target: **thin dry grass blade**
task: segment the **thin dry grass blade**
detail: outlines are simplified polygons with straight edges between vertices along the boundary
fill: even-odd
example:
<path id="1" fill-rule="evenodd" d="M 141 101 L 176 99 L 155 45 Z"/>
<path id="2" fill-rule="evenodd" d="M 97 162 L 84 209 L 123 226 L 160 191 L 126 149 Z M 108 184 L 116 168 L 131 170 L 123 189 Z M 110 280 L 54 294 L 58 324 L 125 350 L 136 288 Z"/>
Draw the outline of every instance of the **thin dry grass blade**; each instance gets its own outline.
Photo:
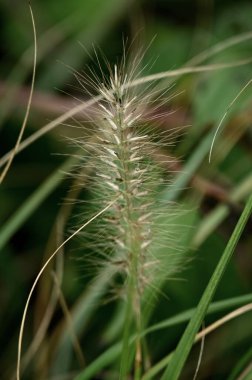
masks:
<path id="1" fill-rule="evenodd" d="M 172 70 L 155 74 L 138 79 L 128 84 L 129 87 L 137 86 L 145 83 L 166 78 L 178 77 L 186 74 L 190 74 L 224 69 L 237 67 L 239 66 L 248 64 L 252 62 L 252 59 L 243 60 L 231 63 L 227 63 L 211 65 L 206 65 L 195 67 L 184 67 L 180 69 Z M 102 96 L 98 96 L 76 106 L 59 117 L 47 124 L 38 131 L 33 134 L 26 139 L 20 144 L 16 153 L 20 152 L 51 130 L 63 123 L 70 118 L 74 116 L 79 113 L 84 111 L 102 99 Z M 12 149 L 11 151 L 5 154 L 0 160 L 0 167 L 4 165 L 8 160 L 12 153 Z"/>
<path id="2" fill-rule="evenodd" d="M 17 376 L 17 380 L 20 380 L 20 373 L 21 359 L 22 345 L 24 329 L 24 326 L 29 305 L 31 297 L 32 297 L 34 290 L 38 282 L 44 271 L 47 267 L 48 265 L 53 259 L 65 244 L 69 241 L 81 231 L 89 224 L 101 215 L 107 210 L 115 203 L 117 199 L 116 199 L 111 202 L 104 208 L 96 214 L 72 234 L 55 250 L 42 267 L 34 281 L 28 296 L 27 299 L 24 310 L 21 323 L 18 342 L 17 368 L 16 374 Z"/>
<path id="3" fill-rule="evenodd" d="M 36 30 L 34 18 L 32 8 L 30 4 L 29 3 L 29 7 L 31 16 L 33 30 L 34 40 L 34 54 L 33 69 L 31 87 L 28 102 L 24 119 L 15 146 L 10 153 L 6 165 L 1 174 L 0 179 L 0 184 L 2 183 L 7 173 L 16 154 L 19 150 L 20 145 L 28 119 L 30 111 L 32 98 L 34 89 L 35 77 L 36 72 L 37 50 L 37 43 Z"/>

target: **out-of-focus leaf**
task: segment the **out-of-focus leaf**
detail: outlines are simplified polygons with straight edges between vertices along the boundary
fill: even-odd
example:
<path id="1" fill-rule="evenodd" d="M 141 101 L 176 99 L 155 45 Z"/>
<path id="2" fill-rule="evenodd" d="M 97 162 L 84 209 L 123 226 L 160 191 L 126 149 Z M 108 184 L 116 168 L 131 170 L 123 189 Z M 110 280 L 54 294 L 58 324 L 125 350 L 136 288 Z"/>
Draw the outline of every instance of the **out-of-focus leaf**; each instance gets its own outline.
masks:
<path id="1" fill-rule="evenodd" d="M 113 0 L 95 0 L 82 2 L 81 8 L 79 11 L 83 16 L 81 27 L 74 37 L 68 42 L 64 44 L 60 50 L 57 50 L 55 59 L 48 64 L 43 72 L 40 76 L 37 82 L 39 87 L 44 89 L 66 84 L 70 75 L 72 78 L 72 73 L 63 66 L 65 64 L 77 70 L 80 68 L 86 58 L 87 60 L 89 52 L 93 49 L 93 46 L 97 46 L 102 39 L 106 36 L 118 20 L 128 8 L 133 1 L 121 0 L 122 1 Z M 78 43 L 79 42 L 84 46 L 85 50 L 84 51 Z M 64 63 L 59 63 L 59 61 Z"/>
<path id="2" fill-rule="evenodd" d="M 60 166 L 59 170 L 57 170 L 36 190 L 22 205 L 14 214 L 3 226 L 0 231 L 0 248 L 1 250 L 11 237 L 18 229 L 36 209 L 43 201 L 60 183 L 64 178 L 62 171 L 68 171 L 76 162 L 76 158 L 72 158 L 67 160 L 64 164 Z"/>

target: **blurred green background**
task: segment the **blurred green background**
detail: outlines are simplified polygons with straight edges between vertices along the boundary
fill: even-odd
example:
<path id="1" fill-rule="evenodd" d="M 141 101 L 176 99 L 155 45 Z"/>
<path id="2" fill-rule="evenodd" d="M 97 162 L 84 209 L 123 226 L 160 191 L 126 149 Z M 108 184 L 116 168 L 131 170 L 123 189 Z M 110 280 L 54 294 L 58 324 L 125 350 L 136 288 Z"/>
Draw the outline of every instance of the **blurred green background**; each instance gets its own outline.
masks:
<path id="1" fill-rule="evenodd" d="M 144 60 L 151 63 L 142 75 L 180 68 L 203 51 L 209 52 L 212 46 L 230 40 L 230 45 L 194 64 L 210 65 L 220 63 L 232 63 L 252 58 L 252 1 L 177 0 L 79 0 L 71 1 L 33 0 L 32 7 L 36 24 L 38 43 L 38 57 L 34 96 L 24 139 L 77 104 L 74 97 L 84 100 L 88 98 L 75 81 L 72 70 L 85 72 L 87 64 L 93 66 L 94 46 L 102 51 L 111 64 L 120 60 L 123 49 L 122 41 L 127 39 L 133 53 L 138 46 L 148 47 Z M 186 243 L 186 253 L 191 259 L 182 272 L 164 286 L 163 292 L 167 294 L 167 298 L 161 296 L 152 319 L 154 323 L 196 305 L 210 277 L 242 210 L 245 201 L 252 189 L 252 96 L 252 86 L 248 87 L 232 107 L 217 138 L 212 164 L 207 161 L 213 132 L 233 99 L 251 78 L 252 63 L 236 67 L 176 77 L 173 92 L 179 94 L 167 104 L 167 109 L 176 110 L 166 121 L 167 128 L 188 125 L 185 133 L 171 153 L 176 158 L 177 168 L 181 169 L 180 186 L 173 198 L 183 208 L 192 210 L 188 222 L 192 227 Z M 1 361 L 0 368 L 5 380 L 11 378 L 15 367 L 18 333 L 24 304 L 30 288 L 46 256 L 57 243 L 57 224 L 64 200 L 67 195 L 73 179 L 64 179 L 64 171 L 72 171 L 62 166 L 72 150 L 64 137 L 73 135 L 73 130 L 62 124 L 39 139 L 17 155 L 1 188 L 0 224 L 0 286 L 1 318 L 0 333 Z M 31 82 L 33 55 L 33 33 L 27 1 L 2 0 L 0 6 L 1 38 L 0 87 L 0 158 L 14 146 L 24 116 Z M 207 337 L 198 379 L 227 379 L 241 358 L 247 355 L 247 363 L 252 357 L 248 352 L 252 341 L 251 312 L 227 324 Z M 58 303 L 50 320 L 48 328 L 36 354 L 24 373 L 23 379 L 71 379 L 81 369 L 70 348 L 64 356 L 59 348 L 66 327 L 62 304 Z M 107 329 L 116 323 L 116 303 L 102 304 L 98 310 L 99 301 L 86 318 L 85 305 L 80 314 L 77 328 L 86 361 L 90 362 L 106 347 L 120 336 L 118 332 L 107 334 Z M 250 220 L 215 297 L 218 300 L 250 293 L 252 288 L 252 221 Z M 75 241 L 66 247 L 62 288 L 67 307 L 81 309 L 83 293 L 87 291 L 88 273 L 85 273 L 85 263 L 79 260 L 80 255 L 79 242 Z M 51 297 L 52 277 L 49 271 L 42 279 L 31 304 L 25 330 L 24 353 L 32 341 Z M 150 335 L 149 342 L 154 349 L 151 360 L 155 362 L 175 347 L 185 324 Z M 190 356 L 183 374 L 183 379 L 191 379 L 195 370 L 199 349 L 196 345 Z M 226 313 L 224 312 L 207 317 L 206 325 Z M 69 222 L 64 229 L 64 237 L 74 225 Z M 104 372 L 93 379 L 112 378 Z"/>

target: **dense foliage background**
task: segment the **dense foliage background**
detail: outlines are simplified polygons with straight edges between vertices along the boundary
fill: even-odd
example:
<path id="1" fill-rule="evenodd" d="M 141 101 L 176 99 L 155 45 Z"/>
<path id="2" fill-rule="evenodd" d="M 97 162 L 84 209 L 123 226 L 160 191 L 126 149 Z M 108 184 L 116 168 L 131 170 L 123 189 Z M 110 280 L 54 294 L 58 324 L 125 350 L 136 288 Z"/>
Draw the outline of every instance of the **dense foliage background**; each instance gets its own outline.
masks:
<path id="1" fill-rule="evenodd" d="M 76 104 L 74 97 L 87 100 L 88 94 L 83 93 L 74 79 L 72 69 L 85 72 L 86 64 L 93 65 L 94 45 L 102 49 L 111 65 L 121 58 L 123 48 L 122 40 L 127 38 L 133 52 L 138 45 L 149 46 L 144 59 L 151 64 L 142 75 L 180 68 L 198 54 L 223 41 L 233 41 L 240 36 L 241 41 L 210 56 L 199 64 L 232 63 L 252 58 L 252 5 L 250 1 L 178 0 L 135 1 L 131 0 L 84 0 L 67 1 L 35 0 L 32 4 L 38 36 L 38 58 L 34 97 L 28 124 L 24 138 L 32 134 Z M 214 148 L 213 162 L 209 165 L 207 158 L 214 130 L 230 103 L 251 78 L 252 63 L 231 68 L 184 75 L 177 78 L 171 91 L 179 94 L 168 102 L 167 109 L 175 110 L 165 122 L 167 128 L 189 125 L 171 153 L 176 159 L 176 170 L 180 170 L 181 187 L 173 197 L 183 209 L 192 210 L 186 223 L 192 226 L 186 242 L 186 265 L 177 276 L 166 284 L 163 290 L 167 297 L 160 296 L 151 324 L 197 305 L 202 293 L 239 217 L 246 199 L 252 190 L 252 123 L 251 102 L 252 86 L 248 87 L 232 107 L 223 125 Z M 29 289 L 45 258 L 61 240 L 59 222 L 64 198 L 77 196 L 68 192 L 73 179 L 64 179 L 65 167 L 61 167 L 72 150 L 64 136 L 73 136 L 74 130 L 63 124 L 34 142 L 17 156 L 1 188 L 0 238 L 1 318 L 1 371 L 8 380 L 15 369 L 18 333 L 23 309 Z M 61 301 L 52 307 L 54 311 L 37 353 L 25 372 L 23 379 L 71 379 L 81 368 L 72 351 L 71 339 L 64 345 L 62 341 L 67 325 L 66 306 L 75 313 L 74 321 L 86 362 L 90 362 L 121 336 L 116 327 L 118 310 L 116 302 L 107 303 L 91 299 L 92 311 L 86 314 L 87 284 L 92 276 L 85 267 L 79 241 L 73 241 L 65 250 Z M 33 56 L 33 37 L 28 5 L 24 2 L 3 0 L 0 5 L 0 49 L 2 58 L 0 64 L 0 158 L 14 146 L 25 112 L 31 80 Z M 222 326 L 206 338 L 198 379 L 227 379 L 241 358 L 245 358 L 241 368 L 245 368 L 252 359 L 251 345 L 252 327 L 250 312 Z M 251 231 L 252 224 L 250 220 L 215 296 L 215 300 L 222 300 L 251 293 L 252 286 Z M 51 299 L 53 280 L 49 269 L 41 280 L 29 310 L 25 331 L 24 354 L 31 343 Z M 182 324 L 151 334 L 148 338 L 151 348 L 151 361 L 156 362 L 175 348 L 186 324 Z M 190 355 L 181 378 L 188 379 L 193 377 L 199 353 L 199 345 L 195 345 Z M 228 309 L 208 316 L 205 321 L 206 325 L 228 313 Z M 71 217 L 63 231 L 65 237 L 78 223 Z M 102 370 L 94 379 L 114 378 Z M 239 378 L 233 371 L 232 379 Z M 58 262 L 58 271 L 63 262 Z"/>

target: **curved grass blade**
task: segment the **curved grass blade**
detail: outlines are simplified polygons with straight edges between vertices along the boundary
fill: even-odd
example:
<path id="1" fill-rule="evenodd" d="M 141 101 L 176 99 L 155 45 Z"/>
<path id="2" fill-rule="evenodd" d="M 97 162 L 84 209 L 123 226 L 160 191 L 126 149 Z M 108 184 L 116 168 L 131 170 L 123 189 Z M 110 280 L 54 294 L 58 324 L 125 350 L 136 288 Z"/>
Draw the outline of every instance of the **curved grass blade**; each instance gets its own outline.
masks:
<path id="1" fill-rule="evenodd" d="M 174 77 L 179 77 L 183 75 L 189 74 L 198 73 L 209 71 L 220 70 L 229 68 L 238 67 L 242 65 L 246 65 L 252 62 L 252 59 L 245 59 L 245 60 L 228 63 L 198 66 L 196 67 L 182 67 L 181 69 L 173 70 L 168 71 L 155 74 L 140 78 L 128 84 L 128 87 L 132 87 L 140 85 L 146 83 L 163 79 Z M 67 120 L 75 115 L 80 112 L 82 112 L 86 109 L 102 99 L 101 95 L 91 99 L 76 106 L 47 124 L 38 131 L 34 133 L 23 141 L 19 146 L 17 153 L 21 152 L 23 150 L 38 139 L 48 132 L 52 130 L 63 123 Z M 3 156 L 0 160 L 0 167 L 4 165 L 8 160 L 11 154 L 12 154 L 12 150 L 11 150 Z"/>
<path id="2" fill-rule="evenodd" d="M 115 361 L 119 357 L 122 347 L 121 342 L 118 342 L 109 348 L 89 365 L 73 380 L 87 380 L 92 379 L 92 377 L 104 368 Z M 194 308 L 185 311 L 179 314 L 169 318 L 163 321 L 152 326 L 144 331 L 143 334 L 144 335 L 163 329 L 187 322 L 193 315 L 196 309 Z M 235 297 L 225 300 L 215 302 L 210 305 L 207 313 L 208 315 L 226 310 L 230 308 L 248 303 L 252 301 L 252 294 L 249 294 L 241 296 Z M 165 366 L 160 365 L 161 369 Z M 155 366 L 156 373 L 158 371 Z M 132 338 L 131 338 L 133 343 L 133 336 Z M 167 356 L 165 359 L 167 360 Z"/>
<path id="3" fill-rule="evenodd" d="M 3 99 L 1 99 L 0 108 L 0 128 L 6 119 L 9 115 L 12 108 L 13 100 L 15 97 L 19 88 L 25 81 L 33 65 L 33 61 L 31 52 L 33 47 L 28 47 L 26 51 L 22 55 L 18 62 L 13 68 L 8 76 L 5 80 L 8 85 Z M 38 36 L 37 44 L 39 47 L 37 54 L 37 64 L 39 63 L 48 55 L 66 38 L 72 33 L 75 26 L 77 13 L 75 14 L 71 14 L 65 19 L 54 25 L 48 29 L 40 36 Z"/>
<path id="4" fill-rule="evenodd" d="M 200 327 L 203 319 L 205 315 L 219 283 L 232 255 L 252 211 L 252 194 L 247 202 L 240 218 L 229 241 L 207 286 L 193 316 L 184 333 L 170 362 L 161 379 L 162 380 L 177 380 L 181 372 L 194 341 L 196 334 Z"/>
<path id="5" fill-rule="evenodd" d="M 29 3 L 29 6 L 31 18 L 33 30 L 34 40 L 34 51 L 32 79 L 31 83 L 31 87 L 25 114 L 19 134 L 16 143 L 8 160 L 0 176 L 0 183 L 1 185 L 3 181 L 6 176 L 9 169 L 14 159 L 15 155 L 18 150 L 21 141 L 25 130 L 30 112 L 32 99 L 34 90 L 35 76 L 36 72 L 37 52 L 37 42 L 36 29 L 34 17 L 31 5 Z"/>
<path id="6" fill-rule="evenodd" d="M 97 213 L 90 219 L 79 228 L 76 230 L 65 240 L 63 242 L 50 256 L 44 264 L 40 270 L 34 281 L 27 298 L 25 306 L 22 317 L 21 325 L 19 333 L 18 345 L 17 366 L 17 370 L 16 374 L 17 376 L 17 380 L 20 380 L 21 355 L 22 351 L 22 346 L 24 329 L 27 313 L 31 298 L 34 292 L 34 290 L 40 278 L 49 264 L 61 250 L 62 247 L 81 231 L 89 224 L 103 213 L 115 203 L 115 199 L 106 206 L 106 207 Z"/>

